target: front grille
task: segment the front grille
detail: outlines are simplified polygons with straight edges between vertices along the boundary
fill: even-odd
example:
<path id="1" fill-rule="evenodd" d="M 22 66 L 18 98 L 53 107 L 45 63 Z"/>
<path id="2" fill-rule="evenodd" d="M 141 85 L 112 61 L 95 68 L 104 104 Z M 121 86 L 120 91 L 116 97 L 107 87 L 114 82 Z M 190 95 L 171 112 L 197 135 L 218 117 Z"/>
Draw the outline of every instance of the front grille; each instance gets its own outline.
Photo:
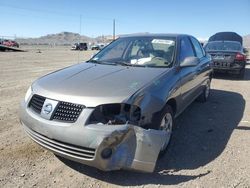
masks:
<path id="1" fill-rule="evenodd" d="M 41 114 L 39 113 L 41 112 L 45 99 L 47 98 L 37 95 L 33 95 L 33 97 L 31 99 L 29 103 L 29 107 L 37 113 Z"/>
<path id="2" fill-rule="evenodd" d="M 59 102 L 59 103 L 56 110 L 53 115 L 52 119 L 65 122 L 75 122 L 78 118 L 81 112 L 84 107 L 83 105 L 76 104 L 65 102 Z"/>
<path id="3" fill-rule="evenodd" d="M 62 142 L 57 140 L 51 139 L 32 130 L 26 127 L 25 128 L 25 129 L 29 136 L 35 141 L 42 146 L 55 152 L 59 153 L 75 158 L 87 160 L 90 160 L 94 158 L 96 150 L 92 148 L 84 147 L 70 144 Z"/>
<path id="4" fill-rule="evenodd" d="M 55 120 L 59 121 L 72 123 L 76 121 L 85 106 L 83 105 L 60 101 L 57 106 L 51 118 L 51 120 Z M 39 114 L 40 114 L 44 103 L 46 99 L 47 98 L 34 94 L 29 103 L 29 107 L 34 111 Z"/>

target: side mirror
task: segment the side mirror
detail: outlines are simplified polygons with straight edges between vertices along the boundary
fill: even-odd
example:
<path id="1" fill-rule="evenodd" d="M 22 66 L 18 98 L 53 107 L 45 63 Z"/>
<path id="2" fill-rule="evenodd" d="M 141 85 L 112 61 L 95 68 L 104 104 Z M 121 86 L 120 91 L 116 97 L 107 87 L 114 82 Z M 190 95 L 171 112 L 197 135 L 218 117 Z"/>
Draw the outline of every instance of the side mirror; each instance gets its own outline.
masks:
<path id="1" fill-rule="evenodd" d="M 199 58 L 195 57 L 186 57 L 182 63 L 181 61 L 180 67 L 190 67 L 197 66 L 199 63 Z"/>

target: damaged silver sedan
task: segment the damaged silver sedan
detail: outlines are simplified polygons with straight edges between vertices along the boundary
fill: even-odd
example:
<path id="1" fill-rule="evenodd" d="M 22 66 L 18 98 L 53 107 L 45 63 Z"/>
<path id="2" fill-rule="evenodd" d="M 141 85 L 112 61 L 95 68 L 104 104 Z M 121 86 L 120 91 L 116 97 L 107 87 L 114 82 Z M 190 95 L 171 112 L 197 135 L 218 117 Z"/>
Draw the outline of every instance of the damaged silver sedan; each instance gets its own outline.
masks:
<path id="1" fill-rule="evenodd" d="M 149 34 L 145 35 L 131 35 L 121 37 L 107 46 L 88 61 L 49 74 L 35 81 L 28 90 L 24 99 L 21 103 L 20 117 L 22 125 L 29 136 L 40 145 L 58 155 L 105 171 L 123 169 L 131 169 L 149 172 L 153 172 L 159 153 L 165 151 L 169 143 L 175 118 L 193 101 L 197 98 L 202 101 L 206 101 L 209 95 L 210 83 L 212 78 L 211 57 L 205 53 L 199 42 L 193 36 L 174 34 Z"/>

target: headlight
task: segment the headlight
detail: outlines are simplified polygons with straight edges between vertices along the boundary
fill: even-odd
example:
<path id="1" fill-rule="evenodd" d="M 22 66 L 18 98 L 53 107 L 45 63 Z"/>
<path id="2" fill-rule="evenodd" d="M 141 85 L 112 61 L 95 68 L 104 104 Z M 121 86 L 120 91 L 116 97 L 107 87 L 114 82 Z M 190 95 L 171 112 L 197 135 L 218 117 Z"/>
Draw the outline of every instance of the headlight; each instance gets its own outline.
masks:
<path id="1" fill-rule="evenodd" d="M 27 102 L 29 98 L 32 93 L 32 89 L 31 86 L 30 86 L 27 91 L 25 97 L 25 102 Z"/>

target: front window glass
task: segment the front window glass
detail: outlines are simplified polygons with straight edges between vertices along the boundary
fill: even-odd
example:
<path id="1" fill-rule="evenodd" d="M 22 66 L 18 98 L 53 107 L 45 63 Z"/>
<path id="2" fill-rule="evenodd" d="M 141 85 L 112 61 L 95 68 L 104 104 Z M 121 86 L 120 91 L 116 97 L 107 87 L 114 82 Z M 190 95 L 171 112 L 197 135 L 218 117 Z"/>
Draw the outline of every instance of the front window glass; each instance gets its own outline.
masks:
<path id="1" fill-rule="evenodd" d="M 200 44 L 195 38 L 191 37 L 191 40 L 193 44 L 196 54 L 196 55 L 198 58 L 202 58 L 204 55 L 204 53 Z"/>
<path id="2" fill-rule="evenodd" d="M 126 37 L 118 39 L 109 45 L 90 60 L 91 61 L 105 64 L 120 65 L 138 66 L 161 67 L 170 67 L 173 62 L 175 46 L 175 38 L 171 37 Z"/>
<path id="3" fill-rule="evenodd" d="M 224 51 L 238 51 L 242 48 L 241 47 L 240 43 L 236 42 L 221 41 L 217 41 L 215 42 L 211 42 L 207 43 L 206 47 L 205 45 L 205 50 L 208 51 L 217 51 L 215 50 Z"/>
<path id="4" fill-rule="evenodd" d="M 181 40 L 181 44 L 180 47 L 181 45 L 180 49 L 181 47 L 180 52 L 180 63 L 184 62 L 184 59 L 188 57 L 194 57 L 194 52 L 191 44 L 188 38 L 186 37 L 185 37 Z"/>

